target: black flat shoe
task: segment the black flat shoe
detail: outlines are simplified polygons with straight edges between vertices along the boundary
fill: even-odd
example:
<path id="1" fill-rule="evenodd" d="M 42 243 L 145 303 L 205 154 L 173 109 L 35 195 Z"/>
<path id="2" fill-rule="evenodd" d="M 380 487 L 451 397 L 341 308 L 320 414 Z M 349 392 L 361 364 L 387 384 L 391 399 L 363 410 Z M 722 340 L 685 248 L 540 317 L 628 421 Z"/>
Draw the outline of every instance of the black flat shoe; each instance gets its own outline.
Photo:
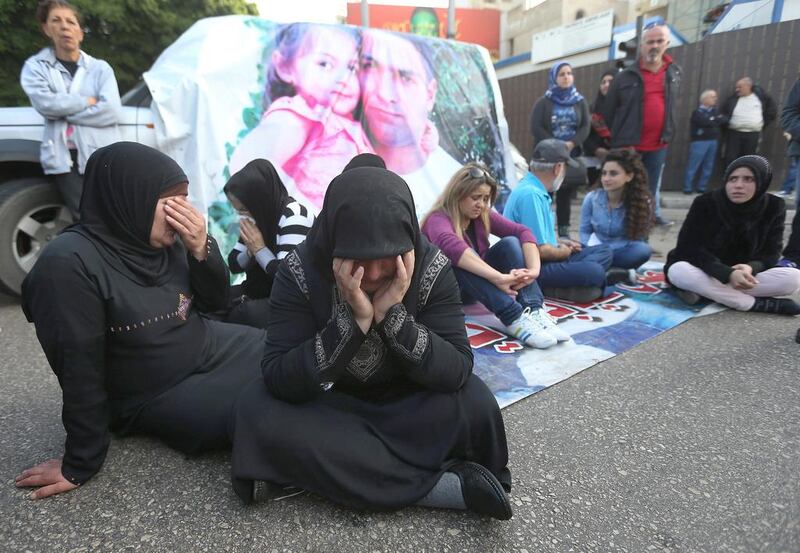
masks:
<path id="1" fill-rule="evenodd" d="M 513 515 L 511 506 L 507 496 L 502 486 L 495 476 L 487 469 L 481 465 L 473 462 L 463 461 L 449 470 L 456 474 L 461 482 L 463 498 L 467 509 L 473 512 L 500 520 L 509 520 Z"/>
<path id="2" fill-rule="evenodd" d="M 610 267 L 606 272 L 606 282 L 608 286 L 611 286 L 621 282 L 627 282 L 629 277 L 629 270 L 617 267 Z"/>

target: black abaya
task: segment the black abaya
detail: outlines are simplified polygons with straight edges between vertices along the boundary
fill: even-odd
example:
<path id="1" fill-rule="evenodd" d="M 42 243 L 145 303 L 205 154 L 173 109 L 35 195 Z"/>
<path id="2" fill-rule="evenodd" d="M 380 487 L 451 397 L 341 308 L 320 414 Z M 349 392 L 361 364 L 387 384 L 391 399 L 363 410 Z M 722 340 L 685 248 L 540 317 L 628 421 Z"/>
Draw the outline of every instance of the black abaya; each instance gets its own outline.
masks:
<path id="1" fill-rule="evenodd" d="M 505 432 L 499 408 L 490 391 L 472 372 L 473 355 L 466 337 L 457 283 L 446 257 L 420 235 L 409 190 L 400 178 L 387 171 L 372 167 L 347 170 L 330 185 L 322 211 L 305 243 L 287 257 L 275 277 L 263 364 L 264 382 L 250 386 L 237 403 L 232 466 L 236 490 L 247 489 L 246 482 L 260 480 L 307 489 L 345 505 L 361 508 L 390 509 L 412 504 L 427 494 L 445 470 L 462 459 L 483 464 L 510 490 Z M 394 255 L 414 248 L 416 261 L 411 285 L 402 302 L 391 307 L 384 320 L 364 335 L 356 324 L 349 305 L 340 298 L 329 267 L 334 255 L 368 260 Z"/>

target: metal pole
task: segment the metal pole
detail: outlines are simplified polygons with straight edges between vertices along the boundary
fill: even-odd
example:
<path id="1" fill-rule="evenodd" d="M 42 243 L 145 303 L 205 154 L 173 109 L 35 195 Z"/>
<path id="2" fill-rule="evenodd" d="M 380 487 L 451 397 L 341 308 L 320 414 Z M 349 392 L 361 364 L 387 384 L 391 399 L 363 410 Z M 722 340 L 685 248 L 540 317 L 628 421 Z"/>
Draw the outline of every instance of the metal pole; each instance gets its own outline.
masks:
<path id="1" fill-rule="evenodd" d="M 635 36 L 636 44 L 636 59 L 638 60 L 641 54 L 640 50 L 642 42 L 642 34 L 644 23 L 644 15 L 638 15 L 636 21 L 636 38 Z"/>
<path id="2" fill-rule="evenodd" d="M 455 23 L 455 0 L 449 0 L 448 10 L 447 17 L 447 35 L 446 35 L 448 39 L 454 39 L 456 34 Z"/>
<path id="3" fill-rule="evenodd" d="M 361 20 L 361 26 L 365 28 L 369 28 L 369 15 L 368 0 L 361 0 L 360 4 Z"/>

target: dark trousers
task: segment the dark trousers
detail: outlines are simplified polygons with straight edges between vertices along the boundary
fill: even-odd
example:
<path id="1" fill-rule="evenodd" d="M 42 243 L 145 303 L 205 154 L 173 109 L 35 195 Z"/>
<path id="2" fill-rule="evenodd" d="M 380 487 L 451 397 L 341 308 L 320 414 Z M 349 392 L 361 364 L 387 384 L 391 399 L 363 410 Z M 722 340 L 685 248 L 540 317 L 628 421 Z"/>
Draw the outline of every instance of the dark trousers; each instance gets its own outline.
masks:
<path id="1" fill-rule="evenodd" d="M 193 454 L 210 450 L 230 447 L 230 428 L 234 405 L 240 393 L 248 384 L 261 379 L 260 363 L 263 356 L 265 332 L 254 328 L 208 320 L 207 342 L 203 345 L 202 364 L 195 372 L 168 390 L 146 403 L 134 419 L 130 427 L 130 432 L 149 435 L 163 440 L 167 445 L 185 453 Z"/>
<path id="2" fill-rule="evenodd" d="M 667 154 L 667 148 L 663 148 L 655 151 L 639 151 L 641 159 L 647 173 L 649 186 L 654 203 L 655 218 L 661 219 L 660 194 L 662 174 Z"/>
<path id="3" fill-rule="evenodd" d="M 683 190 L 686 193 L 692 193 L 694 179 L 699 170 L 699 175 L 696 190 L 701 193 L 705 193 L 707 184 L 713 171 L 716 159 L 717 145 L 717 140 L 699 140 L 690 142 L 689 154 Z"/>
<path id="4" fill-rule="evenodd" d="M 72 161 L 72 166 L 70 172 L 66 173 L 53 175 L 55 183 L 63 202 L 69 210 L 75 222 L 79 220 L 79 210 L 83 187 L 83 177 L 78 171 L 77 150 L 70 150 Z"/>
<path id="5" fill-rule="evenodd" d="M 538 283 L 543 287 L 548 288 L 583 287 L 605 287 L 605 273 L 611 267 L 613 259 L 613 253 L 610 247 L 604 243 L 599 245 L 583 247 L 581 251 L 573 254 L 565 261 L 542 262 Z"/>
<path id="6" fill-rule="evenodd" d="M 796 186 L 797 194 L 795 215 L 793 219 L 790 237 L 782 255 L 796 263 L 800 264 L 800 177 L 800 170 L 796 175 Z M 795 157 L 794 162 L 800 164 L 800 157 Z"/>
<path id="7" fill-rule="evenodd" d="M 756 154 L 760 135 L 760 132 L 741 132 L 730 129 L 726 131 L 725 140 L 725 156 L 724 161 L 726 169 L 731 162 L 740 157 L 745 155 Z"/>
<path id="8" fill-rule="evenodd" d="M 561 235 L 564 228 L 570 227 L 571 213 L 571 200 L 576 194 L 579 185 L 575 183 L 570 183 L 564 182 L 556 193 L 556 217 L 558 230 L 558 234 Z"/>
<path id="9" fill-rule="evenodd" d="M 533 310 L 541 308 L 543 304 L 543 294 L 536 280 L 518 291 L 516 298 L 511 297 L 486 279 L 468 271 L 455 267 L 454 272 L 462 292 L 462 297 L 466 303 L 473 299 L 480 302 L 497 316 L 503 324 L 508 325 L 517 319 L 525 308 L 529 307 Z M 502 239 L 489 249 L 484 261 L 501 273 L 508 273 L 512 270 L 526 267 L 521 245 L 516 237 L 510 236 Z"/>

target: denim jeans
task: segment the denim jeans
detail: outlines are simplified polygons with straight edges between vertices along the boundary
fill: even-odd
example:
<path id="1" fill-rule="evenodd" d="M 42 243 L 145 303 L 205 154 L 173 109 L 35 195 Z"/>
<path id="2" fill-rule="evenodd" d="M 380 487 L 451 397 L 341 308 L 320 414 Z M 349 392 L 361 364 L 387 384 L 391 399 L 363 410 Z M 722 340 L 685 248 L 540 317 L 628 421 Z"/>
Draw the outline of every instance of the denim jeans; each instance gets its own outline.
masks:
<path id="1" fill-rule="evenodd" d="M 798 177 L 799 172 L 798 167 L 800 164 L 797 157 L 793 157 L 788 161 L 790 161 L 785 180 L 782 186 L 781 191 L 787 194 L 791 194 L 797 189 Z"/>
<path id="2" fill-rule="evenodd" d="M 698 178 L 696 190 L 701 193 L 705 192 L 708 181 L 713 171 L 718 144 L 716 140 L 700 140 L 691 142 L 683 191 L 690 194 L 693 189 L 692 185 L 695 177 L 700 168 L 700 174 Z"/>
<path id="3" fill-rule="evenodd" d="M 652 254 L 652 249 L 650 245 L 643 241 L 634 241 L 626 245 L 612 250 L 613 254 L 612 266 L 627 269 L 636 269 L 649 260 Z"/>
<path id="4" fill-rule="evenodd" d="M 661 219 L 660 195 L 661 181 L 668 148 L 663 148 L 656 151 L 639 151 L 641 159 L 647 173 L 649 186 L 654 202 L 655 215 L 657 219 Z"/>
<path id="5" fill-rule="evenodd" d="M 547 288 L 588 287 L 605 287 L 605 273 L 612 264 L 613 253 L 610 247 L 604 243 L 596 246 L 583 247 L 582 251 L 572 254 L 566 261 L 559 261 L 543 262 L 538 281 L 541 286 Z"/>
<path id="6" fill-rule="evenodd" d="M 537 280 L 517 291 L 516 298 L 510 296 L 482 277 L 458 267 L 452 267 L 462 292 L 462 298 L 466 303 L 473 299 L 480 302 L 497 316 L 504 325 L 509 325 L 519 317 L 524 308 L 530 307 L 533 311 L 543 306 L 543 295 Z M 526 267 L 521 244 L 516 237 L 510 236 L 502 239 L 488 250 L 484 261 L 501 273 L 508 273 L 512 270 Z"/>

